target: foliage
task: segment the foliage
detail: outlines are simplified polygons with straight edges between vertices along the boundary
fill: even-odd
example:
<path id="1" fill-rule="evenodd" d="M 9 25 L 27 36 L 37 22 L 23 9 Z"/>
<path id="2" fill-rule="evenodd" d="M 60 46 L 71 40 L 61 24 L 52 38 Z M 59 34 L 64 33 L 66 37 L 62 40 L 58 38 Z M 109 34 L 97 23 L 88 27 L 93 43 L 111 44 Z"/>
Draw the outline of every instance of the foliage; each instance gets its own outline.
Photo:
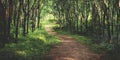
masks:
<path id="1" fill-rule="evenodd" d="M 56 21 L 57 19 L 59 23 L 59 27 L 58 30 L 62 30 L 72 32 L 70 33 L 75 33 L 79 35 L 88 35 L 94 37 L 92 38 L 96 38 L 92 41 L 89 41 L 95 44 L 93 48 L 94 49 L 95 47 L 95 51 L 97 47 L 99 48 L 99 45 L 103 47 L 100 47 L 101 48 L 103 49 L 104 48 L 108 50 L 109 51 L 114 51 L 114 54 L 116 50 L 120 50 L 118 47 L 120 46 L 120 29 L 119 24 L 120 26 L 120 20 L 119 22 L 120 18 L 119 16 L 120 14 L 120 0 L 54 0 L 53 3 L 53 10 Z M 119 51 L 118 55 L 120 53 Z"/>
<path id="2" fill-rule="evenodd" d="M 47 52 L 47 50 L 48 52 L 50 48 L 59 43 L 59 40 L 55 37 L 48 34 L 47 33 L 44 29 L 39 29 L 41 30 L 36 30 L 33 34 L 32 32 L 27 35 L 27 37 L 20 36 L 17 45 L 16 43 L 12 43 L 6 44 L 6 46 L 4 48 L 0 49 L 0 59 L 5 60 L 42 60 Z"/>
<path id="3" fill-rule="evenodd" d="M 65 31 L 60 29 L 59 25 L 55 25 L 53 28 L 53 30 L 59 33 L 60 34 L 67 35 L 72 37 L 79 42 L 86 45 L 87 46 L 94 52 L 99 53 L 104 55 L 100 58 L 103 60 L 115 60 L 113 59 L 119 60 L 120 59 L 119 56 L 120 52 L 119 47 L 116 47 L 114 43 L 114 45 L 106 43 L 105 41 L 99 44 L 96 44 L 95 40 L 96 42 L 96 38 L 95 38 L 92 36 L 86 35 L 82 35 L 74 33 L 68 32 L 70 31 Z"/>
<path id="4" fill-rule="evenodd" d="M 54 44 L 54 36 L 53 38 L 51 37 L 53 36 L 47 36 L 47 34 L 46 33 L 42 33 L 43 31 L 44 30 L 39 30 L 41 31 L 40 36 L 39 36 L 37 28 L 39 29 L 46 24 L 49 24 L 50 22 L 59 24 L 54 29 L 60 30 L 67 31 L 73 34 L 73 33 L 78 35 L 72 35 L 79 41 L 82 42 L 91 46 L 93 46 L 92 49 L 98 51 L 99 49 L 104 50 L 104 49 L 108 51 L 108 53 L 115 53 L 116 55 L 120 53 L 119 49 L 120 47 L 120 16 L 119 18 L 120 12 L 120 0 L 0 0 L 0 43 L 0 47 L 2 47 L 1 51 L 4 51 L 12 45 L 13 46 L 17 48 L 17 46 L 22 45 L 21 47 L 22 47 L 26 44 L 29 44 L 25 46 L 28 48 L 29 46 L 34 47 L 30 44 L 33 42 L 30 42 L 34 40 L 37 42 L 33 45 L 39 44 L 38 42 L 42 42 L 40 44 L 41 44 L 46 47 L 48 45 Z M 78 36 L 80 35 L 84 35 L 89 36 L 91 37 L 89 38 L 83 36 Z M 49 38 L 53 39 L 53 43 L 51 40 L 47 40 L 46 38 Z M 16 43 L 6 45 L 8 44 L 6 43 L 12 43 L 10 42 L 14 42 Z M 49 21 L 48 22 L 49 18 L 54 18 Z M 25 51 L 19 52 L 25 54 Z M 16 54 L 14 51 L 10 53 Z M 2 52 L 0 53 L 4 55 Z M 3 53 L 7 53 L 7 50 L 6 52 Z M 92 39 L 89 39 L 91 38 L 92 36 Z M 117 53 L 115 52 L 116 50 L 117 52 Z M 56 22 L 53 21 L 55 20 Z M 9 49 L 8 52 L 9 54 Z"/>

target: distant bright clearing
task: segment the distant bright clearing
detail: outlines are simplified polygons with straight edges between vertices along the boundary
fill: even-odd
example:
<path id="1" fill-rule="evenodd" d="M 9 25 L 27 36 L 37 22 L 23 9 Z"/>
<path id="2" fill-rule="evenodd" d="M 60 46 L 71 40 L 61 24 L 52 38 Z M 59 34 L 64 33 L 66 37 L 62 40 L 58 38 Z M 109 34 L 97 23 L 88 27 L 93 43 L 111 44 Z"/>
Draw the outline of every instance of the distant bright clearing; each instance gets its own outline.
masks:
<path id="1" fill-rule="evenodd" d="M 47 20 L 54 19 L 54 18 L 53 14 L 50 14 L 46 15 L 43 19 L 43 20 Z"/>

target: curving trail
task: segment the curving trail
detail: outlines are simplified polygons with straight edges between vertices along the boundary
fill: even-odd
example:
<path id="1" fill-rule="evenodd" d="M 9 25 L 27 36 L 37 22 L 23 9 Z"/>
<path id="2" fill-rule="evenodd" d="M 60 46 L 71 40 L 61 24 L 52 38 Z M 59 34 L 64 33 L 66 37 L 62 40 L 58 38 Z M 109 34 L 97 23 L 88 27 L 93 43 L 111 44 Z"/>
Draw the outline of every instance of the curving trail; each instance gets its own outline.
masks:
<path id="1" fill-rule="evenodd" d="M 45 28 L 46 30 L 49 34 L 57 36 L 61 41 L 62 42 L 58 45 L 54 47 L 49 51 L 44 60 L 100 60 L 101 55 L 99 54 L 94 53 L 91 51 L 90 51 L 88 47 L 78 42 L 72 38 L 68 36 L 64 35 L 56 34 L 58 33 L 54 32 L 50 29 L 51 25 L 46 25 Z"/>

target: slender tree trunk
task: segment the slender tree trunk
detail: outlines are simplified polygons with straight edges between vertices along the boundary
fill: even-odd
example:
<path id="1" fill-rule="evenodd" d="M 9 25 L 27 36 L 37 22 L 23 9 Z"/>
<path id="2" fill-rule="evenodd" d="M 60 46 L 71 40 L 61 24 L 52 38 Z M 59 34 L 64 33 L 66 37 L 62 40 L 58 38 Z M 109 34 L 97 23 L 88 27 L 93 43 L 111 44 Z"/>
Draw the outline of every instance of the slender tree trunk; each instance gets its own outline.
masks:
<path id="1" fill-rule="evenodd" d="M 28 1 L 28 6 L 27 17 L 27 29 L 26 27 L 27 30 L 26 32 L 28 35 L 29 31 L 29 24 L 30 12 L 30 1 L 28 0 L 27 3 Z"/>
<path id="2" fill-rule="evenodd" d="M 13 6 L 12 1 L 9 1 L 9 12 L 8 25 L 8 29 L 7 27 L 8 33 L 8 41 L 10 38 L 10 31 L 11 27 L 12 17 Z"/>
<path id="3" fill-rule="evenodd" d="M 15 43 L 19 42 L 18 41 L 18 36 L 19 32 L 18 34 L 19 30 L 19 23 L 21 10 L 23 0 L 21 0 L 20 3 L 19 7 L 18 12 L 16 23 L 16 27 L 15 36 Z"/>
<path id="4" fill-rule="evenodd" d="M 40 0 L 39 0 L 38 3 L 38 21 L 37 25 L 39 26 L 36 27 L 40 28 L 40 15 L 41 11 L 40 8 L 41 10 L 40 3 L 39 4 Z"/>
<path id="5" fill-rule="evenodd" d="M 1 0 L 0 1 L 0 9 L 1 7 L 0 12 L 0 42 L 2 46 L 0 47 L 4 47 L 5 45 L 5 32 L 4 34 L 5 30 L 5 25 L 4 27 L 5 19 L 5 11 L 4 6 L 1 1 Z"/>

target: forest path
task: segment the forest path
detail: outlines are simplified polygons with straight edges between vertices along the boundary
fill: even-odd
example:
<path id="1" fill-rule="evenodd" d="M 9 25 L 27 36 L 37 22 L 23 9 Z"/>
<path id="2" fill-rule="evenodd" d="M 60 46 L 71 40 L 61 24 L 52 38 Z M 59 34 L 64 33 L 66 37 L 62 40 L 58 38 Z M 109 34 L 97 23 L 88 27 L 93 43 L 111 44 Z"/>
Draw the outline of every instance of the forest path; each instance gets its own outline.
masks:
<path id="1" fill-rule="evenodd" d="M 89 51 L 91 50 L 86 46 L 82 44 L 79 42 L 78 42 L 71 37 L 65 35 L 57 34 L 57 33 L 52 31 L 50 27 L 52 26 L 50 25 L 46 25 L 45 28 L 46 30 L 49 34 L 57 36 L 60 40 L 61 43 L 58 45 L 54 47 L 49 51 L 44 60 L 99 60 L 100 59 L 100 55 L 92 52 L 93 51 Z"/>

